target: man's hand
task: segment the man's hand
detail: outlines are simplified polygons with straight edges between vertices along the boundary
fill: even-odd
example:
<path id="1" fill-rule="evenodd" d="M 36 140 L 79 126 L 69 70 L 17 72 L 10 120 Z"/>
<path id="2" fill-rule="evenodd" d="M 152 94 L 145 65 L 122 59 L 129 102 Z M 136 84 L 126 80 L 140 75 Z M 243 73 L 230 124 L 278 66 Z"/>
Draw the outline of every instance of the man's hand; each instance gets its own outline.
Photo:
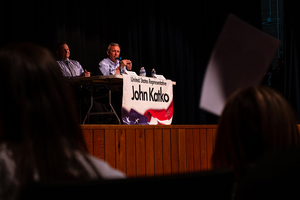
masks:
<path id="1" fill-rule="evenodd" d="M 126 70 L 131 70 L 132 68 L 132 62 L 129 60 L 124 59 L 124 60 L 121 61 L 120 66 L 122 68 L 126 67 L 128 69 Z"/>
<path id="2" fill-rule="evenodd" d="M 90 77 L 90 72 L 88 72 L 85 68 L 84 72 L 79 76 L 82 77 Z"/>

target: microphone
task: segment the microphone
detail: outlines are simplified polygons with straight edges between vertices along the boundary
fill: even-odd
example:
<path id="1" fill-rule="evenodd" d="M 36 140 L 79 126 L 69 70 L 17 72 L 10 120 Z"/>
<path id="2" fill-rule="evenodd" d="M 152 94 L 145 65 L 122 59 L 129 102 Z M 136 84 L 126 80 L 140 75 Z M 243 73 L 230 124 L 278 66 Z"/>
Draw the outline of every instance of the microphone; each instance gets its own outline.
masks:
<path id="1" fill-rule="evenodd" d="M 121 61 L 122 59 L 122 57 L 116 57 L 115 60 Z"/>

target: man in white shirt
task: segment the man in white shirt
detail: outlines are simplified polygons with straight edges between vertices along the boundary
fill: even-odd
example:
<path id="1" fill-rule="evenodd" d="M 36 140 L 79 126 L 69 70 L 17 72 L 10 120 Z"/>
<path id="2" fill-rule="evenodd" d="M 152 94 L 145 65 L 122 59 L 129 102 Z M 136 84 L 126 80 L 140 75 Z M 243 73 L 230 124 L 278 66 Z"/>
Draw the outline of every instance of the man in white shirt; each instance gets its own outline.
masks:
<path id="1" fill-rule="evenodd" d="M 132 62 L 129 60 L 125 59 L 120 61 L 118 58 L 119 58 L 120 54 L 120 48 L 119 44 L 115 43 L 110 43 L 112 44 L 109 44 L 107 52 L 108 58 L 103 59 L 99 64 L 99 69 L 102 75 L 116 75 L 124 73 L 127 70 L 131 70 L 132 68 Z"/>

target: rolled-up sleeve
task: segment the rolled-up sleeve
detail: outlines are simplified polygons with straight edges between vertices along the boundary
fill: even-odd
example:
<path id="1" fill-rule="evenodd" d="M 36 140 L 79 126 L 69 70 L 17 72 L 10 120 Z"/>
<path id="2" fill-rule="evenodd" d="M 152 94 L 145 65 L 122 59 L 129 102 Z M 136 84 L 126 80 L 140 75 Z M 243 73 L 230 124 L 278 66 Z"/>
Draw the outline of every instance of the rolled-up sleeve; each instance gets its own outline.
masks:
<path id="1" fill-rule="evenodd" d="M 99 64 L 99 70 L 101 71 L 102 75 L 115 75 L 116 71 L 116 70 L 119 66 L 119 63 L 116 64 L 109 59 L 110 58 L 106 58 L 102 60 Z"/>
<path id="2" fill-rule="evenodd" d="M 105 75 L 115 75 L 113 74 L 112 74 L 110 68 L 108 64 L 107 64 L 104 60 L 99 63 L 99 68 L 102 74 Z"/>

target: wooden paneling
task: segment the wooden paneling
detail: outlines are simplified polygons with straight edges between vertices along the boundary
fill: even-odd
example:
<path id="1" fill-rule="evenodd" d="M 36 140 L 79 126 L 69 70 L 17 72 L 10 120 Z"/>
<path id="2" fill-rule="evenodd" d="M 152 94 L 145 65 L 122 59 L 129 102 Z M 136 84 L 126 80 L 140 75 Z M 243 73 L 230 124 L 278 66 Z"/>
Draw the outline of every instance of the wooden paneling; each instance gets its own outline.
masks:
<path id="1" fill-rule="evenodd" d="M 122 125 L 81 125 L 88 150 L 91 154 L 108 162 L 111 166 L 120 170 L 127 174 L 128 177 L 140 177 L 166 175 L 190 172 L 202 171 L 212 169 L 210 160 L 213 152 L 215 139 L 216 135 L 217 125 L 176 125 L 164 126 L 160 125 L 154 126 L 146 126 L 138 125 L 134 126 Z"/>
<path id="2" fill-rule="evenodd" d="M 146 142 L 145 140 L 146 148 L 145 156 L 146 158 L 145 162 L 146 166 L 146 176 L 153 176 L 154 174 L 154 144 L 153 129 L 146 129 L 144 130 L 145 134 L 145 136 Z"/>

